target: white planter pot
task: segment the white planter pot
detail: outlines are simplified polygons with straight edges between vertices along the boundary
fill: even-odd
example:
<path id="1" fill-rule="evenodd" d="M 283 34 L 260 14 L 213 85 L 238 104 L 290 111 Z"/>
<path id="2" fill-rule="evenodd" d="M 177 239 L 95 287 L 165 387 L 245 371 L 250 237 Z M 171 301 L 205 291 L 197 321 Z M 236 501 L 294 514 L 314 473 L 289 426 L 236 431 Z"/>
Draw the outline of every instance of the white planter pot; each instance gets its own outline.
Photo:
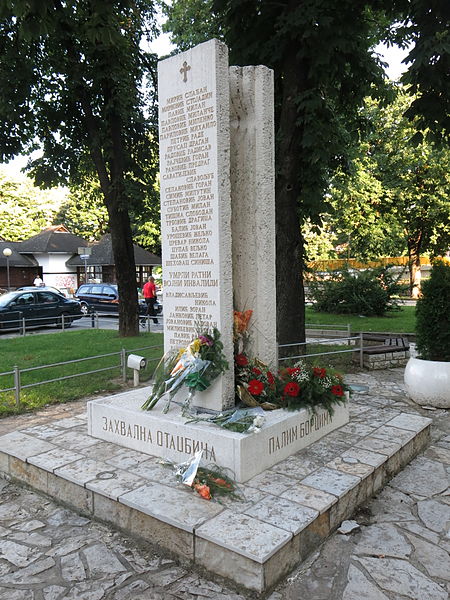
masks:
<path id="1" fill-rule="evenodd" d="M 450 362 L 445 362 L 424 360 L 416 358 L 410 358 L 405 369 L 404 380 L 407 392 L 410 398 L 420 405 L 427 405 L 442 408 L 450 408 Z"/>

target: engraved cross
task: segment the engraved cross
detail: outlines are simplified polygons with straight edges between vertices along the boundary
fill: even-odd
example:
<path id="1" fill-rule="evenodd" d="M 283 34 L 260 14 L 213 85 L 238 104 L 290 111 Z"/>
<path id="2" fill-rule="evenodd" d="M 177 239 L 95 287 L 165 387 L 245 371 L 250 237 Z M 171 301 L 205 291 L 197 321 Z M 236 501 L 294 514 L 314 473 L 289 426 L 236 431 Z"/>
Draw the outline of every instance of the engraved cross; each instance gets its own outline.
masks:
<path id="1" fill-rule="evenodd" d="M 183 76 L 183 82 L 187 82 L 187 73 L 191 68 L 187 63 L 186 61 L 183 62 L 183 66 L 180 70 L 180 72 Z"/>

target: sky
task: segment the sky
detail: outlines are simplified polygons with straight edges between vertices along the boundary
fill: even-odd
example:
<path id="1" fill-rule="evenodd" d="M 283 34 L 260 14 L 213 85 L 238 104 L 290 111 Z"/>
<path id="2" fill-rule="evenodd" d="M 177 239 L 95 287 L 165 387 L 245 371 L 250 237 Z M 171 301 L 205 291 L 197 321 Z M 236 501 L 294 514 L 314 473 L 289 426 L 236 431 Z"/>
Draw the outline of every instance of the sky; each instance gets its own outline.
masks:
<path id="1" fill-rule="evenodd" d="M 392 80 L 397 80 L 406 69 L 408 67 L 400 62 L 404 59 L 408 52 L 397 47 L 388 48 L 382 44 L 375 47 L 375 51 L 384 57 L 385 62 L 389 63 L 389 66 L 386 70 L 387 76 Z M 161 56 L 165 56 L 171 52 L 174 47 L 170 42 L 168 34 L 161 34 L 150 46 L 150 50 Z M 6 165 L 8 172 L 12 174 L 19 174 L 21 169 L 26 165 L 27 157 L 20 156 Z"/>

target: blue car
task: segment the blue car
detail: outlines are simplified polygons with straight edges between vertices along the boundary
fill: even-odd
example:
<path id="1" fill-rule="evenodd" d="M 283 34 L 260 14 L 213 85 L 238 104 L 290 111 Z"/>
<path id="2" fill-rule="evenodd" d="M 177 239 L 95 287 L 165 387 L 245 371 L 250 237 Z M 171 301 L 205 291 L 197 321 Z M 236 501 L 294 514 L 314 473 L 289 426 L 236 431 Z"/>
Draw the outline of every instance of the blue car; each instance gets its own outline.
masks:
<path id="1" fill-rule="evenodd" d="M 83 315 L 79 301 L 66 298 L 49 290 L 38 288 L 28 290 L 9 292 L 0 296 L 0 328 L 16 329 L 22 327 L 24 318 L 26 326 L 37 326 L 42 325 L 55 324 L 62 327 L 63 318 L 64 316 L 64 326 L 69 327 L 75 319 L 80 319 Z"/>
<path id="2" fill-rule="evenodd" d="M 119 296 L 117 284 L 105 283 L 92 283 L 88 284 L 82 284 L 75 293 L 75 297 L 81 302 L 81 310 L 86 314 L 93 311 L 111 313 L 118 313 L 119 303 Z M 140 298 L 138 301 L 139 305 L 139 314 L 144 316 L 147 312 L 147 306 L 144 299 Z M 162 310 L 161 304 L 155 303 L 155 311 L 158 315 Z"/>

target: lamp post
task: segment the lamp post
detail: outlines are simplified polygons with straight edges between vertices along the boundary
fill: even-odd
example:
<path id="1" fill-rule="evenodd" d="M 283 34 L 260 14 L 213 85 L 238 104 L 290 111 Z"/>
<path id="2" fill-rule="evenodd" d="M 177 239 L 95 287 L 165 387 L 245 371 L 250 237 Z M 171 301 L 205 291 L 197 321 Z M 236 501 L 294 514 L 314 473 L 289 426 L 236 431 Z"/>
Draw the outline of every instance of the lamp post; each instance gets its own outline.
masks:
<path id="1" fill-rule="evenodd" d="M 78 253 L 80 257 L 80 259 L 84 261 L 85 281 L 86 284 L 87 282 L 87 262 L 91 254 L 92 250 L 91 248 L 87 247 L 79 247 L 78 249 Z"/>
<path id="2" fill-rule="evenodd" d="M 6 247 L 3 250 L 3 255 L 4 255 L 6 259 L 7 273 L 7 283 L 8 291 L 10 291 L 10 276 L 9 263 L 9 259 L 12 254 L 12 250 L 10 248 Z"/>

